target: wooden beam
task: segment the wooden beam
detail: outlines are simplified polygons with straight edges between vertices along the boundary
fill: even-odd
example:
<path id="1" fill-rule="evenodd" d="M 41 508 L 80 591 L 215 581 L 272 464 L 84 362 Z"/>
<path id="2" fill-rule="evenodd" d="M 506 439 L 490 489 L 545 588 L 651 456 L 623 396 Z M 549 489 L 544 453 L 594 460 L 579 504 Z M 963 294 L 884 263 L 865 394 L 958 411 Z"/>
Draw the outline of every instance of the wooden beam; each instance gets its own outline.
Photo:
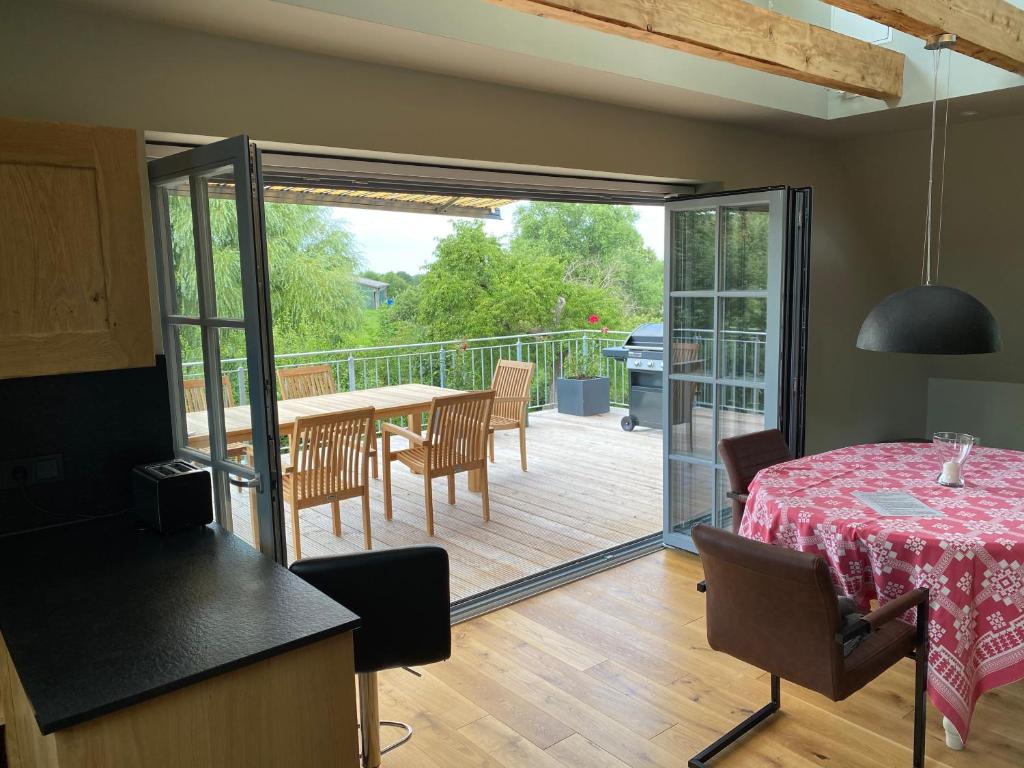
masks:
<path id="1" fill-rule="evenodd" d="M 860 41 L 751 4 L 742 0 L 487 0 L 495 4 L 543 17 L 554 19 L 704 57 L 727 62 L 753 69 L 880 99 L 897 99 L 902 93 L 904 58 L 902 54 Z"/>
<path id="2" fill-rule="evenodd" d="M 923 39 L 942 33 L 952 33 L 957 35 L 956 51 L 1024 76 L 1024 10 L 1002 0 L 823 0 L 828 4 L 841 8 Z"/>

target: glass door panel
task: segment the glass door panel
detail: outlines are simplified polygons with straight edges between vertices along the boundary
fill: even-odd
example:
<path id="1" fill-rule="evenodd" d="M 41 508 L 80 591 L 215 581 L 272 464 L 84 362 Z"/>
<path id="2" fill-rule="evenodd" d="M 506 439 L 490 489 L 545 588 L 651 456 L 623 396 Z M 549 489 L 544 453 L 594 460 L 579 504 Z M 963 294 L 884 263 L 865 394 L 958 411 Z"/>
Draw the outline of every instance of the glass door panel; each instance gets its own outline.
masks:
<path id="1" fill-rule="evenodd" d="M 266 254 L 258 151 L 242 136 L 151 161 L 149 171 L 161 290 L 161 304 L 177 456 L 210 469 L 217 522 L 281 561 L 284 549 L 278 482 L 280 471 L 271 348 L 269 302 L 266 292 Z"/>
<path id="2" fill-rule="evenodd" d="M 665 543 L 692 549 L 689 530 L 696 523 L 731 526 L 731 507 L 725 496 L 727 480 L 716 445 L 720 439 L 777 426 L 782 328 L 781 308 L 785 255 L 786 190 L 769 190 L 674 202 L 667 205 L 667 247 L 666 336 L 671 338 L 670 361 L 665 373 L 665 462 L 666 466 Z"/>

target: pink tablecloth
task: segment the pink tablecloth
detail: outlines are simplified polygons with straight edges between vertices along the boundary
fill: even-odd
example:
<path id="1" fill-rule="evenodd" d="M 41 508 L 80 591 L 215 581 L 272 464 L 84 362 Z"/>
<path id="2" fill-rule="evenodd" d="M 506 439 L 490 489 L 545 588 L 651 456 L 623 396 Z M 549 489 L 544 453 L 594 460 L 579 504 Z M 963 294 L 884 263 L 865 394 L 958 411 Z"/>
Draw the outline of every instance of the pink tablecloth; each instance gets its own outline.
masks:
<path id="1" fill-rule="evenodd" d="M 929 694 L 936 707 L 953 723 L 965 741 L 976 699 L 986 691 L 1024 678 L 1024 453 L 998 449 L 976 448 L 965 465 L 965 489 L 944 488 L 935 482 L 942 461 L 931 445 L 899 443 L 855 446 L 804 458 L 764 470 L 754 480 L 739 534 L 747 537 L 825 556 L 839 591 L 858 600 L 863 607 L 875 596 L 882 604 L 914 587 L 930 588 Z M 859 491 L 908 492 L 943 515 L 931 518 L 883 517 L 852 495 Z"/>

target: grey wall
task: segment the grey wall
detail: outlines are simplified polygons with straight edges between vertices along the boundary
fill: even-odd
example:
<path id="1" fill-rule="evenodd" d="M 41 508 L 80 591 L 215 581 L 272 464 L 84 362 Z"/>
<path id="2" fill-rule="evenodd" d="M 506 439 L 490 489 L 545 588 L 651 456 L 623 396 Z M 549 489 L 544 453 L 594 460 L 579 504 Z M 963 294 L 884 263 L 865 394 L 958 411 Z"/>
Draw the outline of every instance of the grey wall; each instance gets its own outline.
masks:
<path id="1" fill-rule="evenodd" d="M 950 129 L 943 222 L 942 253 L 937 283 L 958 286 L 982 299 L 1000 322 L 1004 349 L 997 354 L 961 357 L 932 356 L 920 359 L 930 383 L 928 391 L 927 430 L 976 431 L 984 444 L 1020 447 L 1024 428 L 1024 387 L 1016 386 L 1024 382 L 1024 311 L 1021 306 L 1024 281 L 1024 116 L 982 119 L 955 124 Z M 928 141 L 927 130 L 858 138 L 843 145 L 842 155 L 869 208 L 868 229 L 880 259 L 903 285 L 909 286 L 920 280 Z"/>
<path id="2" fill-rule="evenodd" d="M 927 434 L 943 431 L 967 432 L 976 436 L 981 445 L 1024 451 L 1024 384 L 1019 383 L 937 378 L 930 378 L 928 388 Z"/>
<path id="3" fill-rule="evenodd" d="M 887 254 L 864 199 L 837 147 L 831 143 L 679 118 L 547 94 L 344 60 L 112 17 L 44 1 L 7 5 L 0 20 L 0 111 L 9 116 L 134 127 L 143 130 L 222 136 L 246 132 L 258 140 L 643 175 L 719 180 L 729 189 L 782 184 L 814 188 L 811 329 L 808 387 L 808 451 L 922 431 L 925 419 L 925 373 L 920 360 L 886 358 L 853 350 L 859 322 L 878 299 L 895 288 L 902 273 Z"/>

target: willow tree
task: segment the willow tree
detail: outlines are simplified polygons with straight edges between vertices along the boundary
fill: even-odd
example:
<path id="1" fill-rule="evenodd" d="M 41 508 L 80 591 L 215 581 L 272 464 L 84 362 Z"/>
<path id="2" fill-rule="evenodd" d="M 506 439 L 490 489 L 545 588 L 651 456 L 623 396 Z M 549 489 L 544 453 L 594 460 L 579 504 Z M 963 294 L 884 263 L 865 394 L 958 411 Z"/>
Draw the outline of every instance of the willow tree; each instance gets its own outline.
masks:
<path id="1" fill-rule="evenodd" d="M 334 349 L 343 346 L 362 327 L 364 302 L 355 280 L 361 262 L 354 237 L 325 208 L 306 205 L 269 203 L 265 205 L 271 303 L 276 354 Z M 217 310 L 220 317 L 238 318 L 242 316 L 241 269 L 235 206 L 231 199 L 210 200 L 210 223 Z M 176 195 L 170 198 L 172 245 L 180 313 L 197 315 L 196 277 L 190 198 Z M 244 338 L 240 331 L 221 332 L 221 358 L 245 357 Z M 184 362 L 202 360 L 198 334 L 185 329 L 181 339 Z"/>

